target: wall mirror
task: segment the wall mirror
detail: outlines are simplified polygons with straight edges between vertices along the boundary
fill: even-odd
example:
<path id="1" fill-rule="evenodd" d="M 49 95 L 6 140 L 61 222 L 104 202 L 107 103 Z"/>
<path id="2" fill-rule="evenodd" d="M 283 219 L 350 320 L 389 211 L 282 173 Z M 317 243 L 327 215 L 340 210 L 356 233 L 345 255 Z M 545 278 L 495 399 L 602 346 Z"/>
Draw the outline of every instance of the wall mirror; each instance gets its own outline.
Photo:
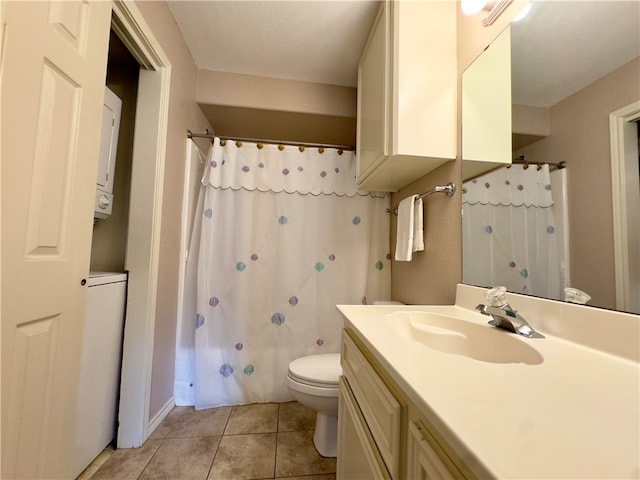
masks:
<path id="1" fill-rule="evenodd" d="M 463 187 L 463 283 L 486 287 L 505 284 L 511 291 L 560 300 L 584 302 L 591 306 L 640 313 L 640 184 L 638 148 L 640 141 L 640 3 L 633 1 L 602 1 L 574 2 L 534 0 L 531 11 L 525 19 L 511 25 L 512 157 L 523 161 L 481 175 L 465 176 Z M 463 173 L 465 169 L 464 139 L 471 126 L 463 129 Z M 564 290 L 569 287 L 580 291 Z"/>

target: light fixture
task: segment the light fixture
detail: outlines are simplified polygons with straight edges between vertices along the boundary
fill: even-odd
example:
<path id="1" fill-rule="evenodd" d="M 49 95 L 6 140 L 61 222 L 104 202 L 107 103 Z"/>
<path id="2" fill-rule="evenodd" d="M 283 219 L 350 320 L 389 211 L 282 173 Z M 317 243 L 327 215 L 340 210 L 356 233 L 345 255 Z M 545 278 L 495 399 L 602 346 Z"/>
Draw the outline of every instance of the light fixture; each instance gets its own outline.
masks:
<path id="1" fill-rule="evenodd" d="M 461 6 L 462 12 L 466 15 L 473 15 L 481 11 L 485 11 L 488 12 L 487 16 L 482 20 L 483 26 L 489 26 L 493 24 L 502 13 L 514 0 L 461 0 Z"/>
<path id="2" fill-rule="evenodd" d="M 532 7 L 532 1 L 529 1 L 522 9 L 513 19 L 512 22 L 516 22 L 520 21 L 526 17 L 530 11 Z"/>
<path id="3" fill-rule="evenodd" d="M 479 12 L 487 7 L 488 0 L 461 0 L 461 8 L 462 12 L 466 15 L 473 15 Z"/>

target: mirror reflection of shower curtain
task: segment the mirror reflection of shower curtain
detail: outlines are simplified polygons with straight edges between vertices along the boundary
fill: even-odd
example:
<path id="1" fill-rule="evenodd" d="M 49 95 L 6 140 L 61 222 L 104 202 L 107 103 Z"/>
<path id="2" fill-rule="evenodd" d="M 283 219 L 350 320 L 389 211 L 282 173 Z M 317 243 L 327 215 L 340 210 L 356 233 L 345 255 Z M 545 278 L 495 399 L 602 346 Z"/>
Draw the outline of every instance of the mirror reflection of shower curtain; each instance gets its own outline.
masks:
<path id="1" fill-rule="evenodd" d="M 501 168 L 465 183 L 463 193 L 463 283 L 485 287 L 504 285 L 509 291 L 563 300 L 565 281 L 563 257 L 558 235 L 554 210 L 549 165 L 544 165 L 538 170 L 535 165 L 527 169 L 515 165 L 510 168 Z"/>
<path id="2" fill-rule="evenodd" d="M 197 268 L 197 313 L 181 327 L 192 332 L 194 360 L 193 377 L 181 383 L 188 390 L 181 398 L 192 398 L 196 408 L 263 402 L 278 402 L 292 399 L 285 384 L 290 360 L 304 355 L 339 352 L 343 320 L 335 305 L 367 303 L 367 299 L 388 299 L 390 294 L 389 217 L 385 210 L 389 205 L 389 195 L 357 192 L 355 181 L 355 154 L 327 148 L 323 153 L 309 147 L 302 152 L 296 147 L 244 143 L 240 148 L 230 141 L 222 146 L 217 138 L 211 149 L 203 179 L 192 245 L 193 263 Z"/>

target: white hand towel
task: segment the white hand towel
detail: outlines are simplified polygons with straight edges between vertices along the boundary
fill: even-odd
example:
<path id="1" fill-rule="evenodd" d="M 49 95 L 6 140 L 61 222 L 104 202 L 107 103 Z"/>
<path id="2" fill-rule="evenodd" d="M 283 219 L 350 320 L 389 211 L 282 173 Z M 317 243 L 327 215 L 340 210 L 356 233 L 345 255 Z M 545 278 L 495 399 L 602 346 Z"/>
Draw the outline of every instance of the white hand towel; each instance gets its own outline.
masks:
<path id="1" fill-rule="evenodd" d="M 398 205 L 395 259 L 397 261 L 411 261 L 413 249 L 414 225 L 414 202 L 418 195 L 412 195 L 402 200 Z"/>
<path id="2" fill-rule="evenodd" d="M 423 216 L 423 200 L 420 198 L 416 198 L 414 205 L 414 224 L 413 229 L 414 233 L 413 236 L 413 252 L 424 251 L 424 240 L 423 223 L 424 225 Z"/>

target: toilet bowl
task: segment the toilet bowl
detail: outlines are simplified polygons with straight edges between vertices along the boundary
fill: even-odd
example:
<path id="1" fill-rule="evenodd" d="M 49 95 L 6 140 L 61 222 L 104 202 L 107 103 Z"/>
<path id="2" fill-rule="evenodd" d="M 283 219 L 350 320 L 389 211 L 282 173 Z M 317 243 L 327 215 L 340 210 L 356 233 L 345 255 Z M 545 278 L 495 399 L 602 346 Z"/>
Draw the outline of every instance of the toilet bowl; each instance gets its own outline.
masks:
<path id="1" fill-rule="evenodd" d="M 287 378 L 287 385 L 294 399 L 317 412 L 315 432 L 313 438 L 314 444 L 321 456 L 328 457 L 335 457 L 337 453 L 337 431 L 338 397 L 339 393 L 338 380 L 342 372 L 340 364 L 340 353 L 305 356 L 292 361 L 289 365 L 289 370 Z"/>

